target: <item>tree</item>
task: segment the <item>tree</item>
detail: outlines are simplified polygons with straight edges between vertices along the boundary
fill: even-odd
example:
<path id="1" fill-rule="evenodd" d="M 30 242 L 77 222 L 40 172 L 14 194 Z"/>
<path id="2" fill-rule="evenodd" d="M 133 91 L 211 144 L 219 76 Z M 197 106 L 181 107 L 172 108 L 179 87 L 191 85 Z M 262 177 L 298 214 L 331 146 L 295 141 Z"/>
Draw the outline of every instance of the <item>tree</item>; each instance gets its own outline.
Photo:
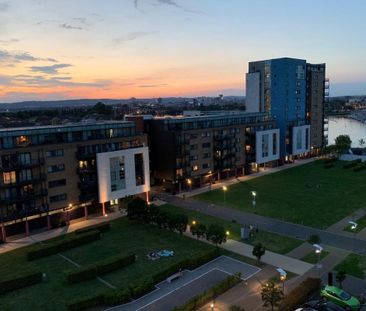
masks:
<path id="1" fill-rule="evenodd" d="M 95 113 L 99 114 L 108 115 L 112 114 L 113 110 L 111 106 L 108 106 L 101 102 L 99 102 L 93 106 L 90 110 L 90 113 Z"/>
<path id="2" fill-rule="evenodd" d="M 205 236 L 207 232 L 207 229 L 205 225 L 200 223 L 199 224 L 191 225 L 191 229 L 192 235 L 196 235 L 197 239 L 198 239 Z"/>
<path id="3" fill-rule="evenodd" d="M 358 143 L 359 142 L 360 149 L 361 148 L 363 148 L 366 143 L 364 139 L 360 138 L 362 139 L 359 139 Z"/>
<path id="4" fill-rule="evenodd" d="M 257 258 L 257 263 L 261 263 L 260 262 L 261 257 L 265 254 L 265 248 L 261 243 L 257 243 L 253 248 L 252 254 Z"/>
<path id="5" fill-rule="evenodd" d="M 223 226 L 222 226 L 218 224 L 210 224 L 206 234 L 206 239 L 217 245 L 226 242 L 226 232 Z"/>
<path id="6" fill-rule="evenodd" d="M 187 215 L 183 214 L 178 214 L 176 215 L 175 216 L 175 229 L 181 234 L 186 231 L 188 222 L 188 218 Z"/>
<path id="7" fill-rule="evenodd" d="M 157 218 L 160 211 L 158 206 L 154 204 L 151 204 L 147 206 L 146 217 L 146 222 L 154 224 L 157 223 Z"/>
<path id="8" fill-rule="evenodd" d="M 340 288 L 344 288 L 342 286 L 343 281 L 346 279 L 346 272 L 343 270 L 339 270 L 336 275 L 336 279 L 339 284 Z"/>
<path id="9" fill-rule="evenodd" d="M 321 241 L 320 237 L 317 235 L 310 235 L 307 241 L 310 244 L 319 244 Z"/>
<path id="10" fill-rule="evenodd" d="M 265 284 L 262 285 L 261 292 L 262 301 L 264 302 L 263 306 L 268 307 L 266 306 L 271 306 L 271 310 L 273 311 L 275 306 L 276 307 L 277 307 L 284 296 L 283 292 L 281 288 L 275 285 L 274 281 L 270 281 Z"/>
<path id="11" fill-rule="evenodd" d="M 352 141 L 348 135 L 339 135 L 335 140 L 335 147 L 338 154 L 339 155 L 340 155 L 347 151 L 351 146 Z"/>
<path id="12" fill-rule="evenodd" d="M 147 210 L 147 205 L 146 201 L 139 197 L 134 197 L 134 198 L 128 201 L 126 205 L 127 205 L 127 214 L 129 219 L 132 220 L 141 220 L 146 218 Z"/>

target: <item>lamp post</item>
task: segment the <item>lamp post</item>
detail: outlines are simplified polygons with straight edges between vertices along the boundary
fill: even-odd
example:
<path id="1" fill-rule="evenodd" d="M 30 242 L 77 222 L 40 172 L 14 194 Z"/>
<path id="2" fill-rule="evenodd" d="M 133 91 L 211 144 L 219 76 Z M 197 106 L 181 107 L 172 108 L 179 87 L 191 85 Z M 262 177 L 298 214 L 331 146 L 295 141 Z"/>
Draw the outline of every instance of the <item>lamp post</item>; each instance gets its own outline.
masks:
<path id="1" fill-rule="evenodd" d="M 279 268 L 275 269 L 278 271 L 280 275 L 280 279 L 282 283 L 283 287 L 283 292 L 285 295 L 285 283 L 287 276 L 287 272 L 281 268 Z"/>
<path id="2" fill-rule="evenodd" d="M 257 196 L 256 191 L 253 191 L 251 192 L 252 196 L 252 205 L 254 209 L 256 205 L 256 194 Z"/>
<path id="3" fill-rule="evenodd" d="M 352 231 L 354 234 L 354 252 L 356 249 L 355 245 L 356 237 L 356 230 L 358 226 L 358 224 L 357 223 L 353 221 L 349 221 L 349 224 L 352 226 L 350 227 Z"/>
<path id="4" fill-rule="evenodd" d="M 227 186 L 223 186 L 222 188 L 224 195 L 224 205 L 226 208 L 226 191 L 228 190 Z"/>
<path id="5" fill-rule="evenodd" d="M 215 303 L 214 301 L 213 301 L 210 306 L 211 307 L 211 311 L 214 311 Z"/>
<path id="6" fill-rule="evenodd" d="M 321 247 L 321 246 L 317 244 L 313 244 L 313 246 L 315 249 L 315 253 L 318 254 L 317 267 L 319 270 L 321 267 L 321 266 L 319 262 L 320 260 L 320 256 L 323 249 L 323 247 Z"/>
<path id="7" fill-rule="evenodd" d="M 189 186 L 189 190 L 191 193 L 192 185 L 192 180 L 191 179 L 187 179 L 187 182 Z"/>

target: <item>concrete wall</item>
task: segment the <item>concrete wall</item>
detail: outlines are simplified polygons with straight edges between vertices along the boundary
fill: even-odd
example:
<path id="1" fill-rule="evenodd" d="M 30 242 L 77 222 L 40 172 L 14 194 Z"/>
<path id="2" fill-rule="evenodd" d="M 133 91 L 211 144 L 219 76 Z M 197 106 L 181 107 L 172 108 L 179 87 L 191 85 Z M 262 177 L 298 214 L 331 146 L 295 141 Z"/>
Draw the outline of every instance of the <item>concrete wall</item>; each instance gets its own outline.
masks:
<path id="1" fill-rule="evenodd" d="M 292 127 L 292 155 L 296 155 L 308 152 L 310 151 L 310 125 L 306 125 L 302 126 Z"/>
<path id="2" fill-rule="evenodd" d="M 246 112 L 259 112 L 260 108 L 260 72 L 255 72 L 253 73 L 247 73 L 246 76 Z"/>
<path id="3" fill-rule="evenodd" d="M 257 131 L 256 134 L 256 163 L 260 164 L 276 160 L 278 160 L 280 156 L 280 134 L 279 129 L 271 129 L 273 130 Z M 263 155 L 263 142 L 264 138 L 268 140 L 268 152 L 267 156 Z"/>

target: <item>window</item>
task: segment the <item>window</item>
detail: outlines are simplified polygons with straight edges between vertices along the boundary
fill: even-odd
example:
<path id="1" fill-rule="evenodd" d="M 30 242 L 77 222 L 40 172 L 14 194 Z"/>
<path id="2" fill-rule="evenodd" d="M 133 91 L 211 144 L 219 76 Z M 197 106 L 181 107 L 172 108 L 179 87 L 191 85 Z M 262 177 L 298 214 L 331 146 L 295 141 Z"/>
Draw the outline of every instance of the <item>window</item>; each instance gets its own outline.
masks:
<path id="1" fill-rule="evenodd" d="M 52 150 L 46 151 L 46 157 L 60 157 L 64 155 L 64 150 L 62 149 L 55 149 L 57 150 Z"/>
<path id="2" fill-rule="evenodd" d="M 296 137 L 296 147 L 298 150 L 302 149 L 302 132 L 301 130 L 297 130 Z"/>
<path id="3" fill-rule="evenodd" d="M 194 161 L 198 160 L 198 155 L 192 155 L 194 156 L 190 156 L 190 161 Z"/>
<path id="4" fill-rule="evenodd" d="M 273 133 L 272 140 L 273 140 L 272 143 L 272 154 L 275 155 L 277 154 L 277 133 Z"/>
<path id="5" fill-rule="evenodd" d="M 50 198 L 49 198 L 51 203 L 67 200 L 67 194 L 65 193 L 61 194 L 55 195 L 54 196 L 50 196 Z"/>
<path id="6" fill-rule="evenodd" d="M 192 171 L 197 171 L 198 169 L 198 165 L 194 165 L 193 167 L 192 165 Z"/>
<path id="7" fill-rule="evenodd" d="M 19 164 L 27 165 L 25 164 L 30 164 L 31 162 L 31 154 L 29 153 L 22 153 L 18 155 L 18 161 L 21 163 Z"/>
<path id="8" fill-rule="evenodd" d="M 8 184 L 15 183 L 16 181 L 16 175 L 15 171 L 10 171 L 12 172 L 4 172 L 3 175 L 3 182 L 4 184 Z"/>
<path id="9" fill-rule="evenodd" d="M 136 186 L 144 185 L 145 184 L 144 167 L 144 161 L 142 152 L 134 155 L 135 165 L 135 170 Z"/>
<path id="10" fill-rule="evenodd" d="M 32 173 L 31 169 L 24 169 L 19 172 L 19 177 L 20 181 L 24 181 L 31 180 L 32 178 Z"/>
<path id="11" fill-rule="evenodd" d="M 201 135 L 202 139 L 204 137 L 210 137 L 210 132 L 203 132 Z"/>
<path id="12" fill-rule="evenodd" d="M 196 144 L 192 145 L 190 145 L 190 150 L 196 150 L 198 147 L 198 145 Z"/>
<path id="13" fill-rule="evenodd" d="M 204 159 L 206 159 L 211 157 L 211 154 L 209 153 L 204 153 L 203 156 Z"/>
<path id="14" fill-rule="evenodd" d="M 204 143 L 202 144 L 202 148 L 209 148 L 211 145 L 209 142 L 208 143 Z"/>
<path id="15" fill-rule="evenodd" d="M 66 184 L 66 179 L 60 179 L 58 180 L 53 180 L 48 182 L 48 187 L 51 188 L 62 186 L 65 186 Z"/>
<path id="16" fill-rule="evenodd" d="M 59 164 L 55 165 L 52 165 L 47 167 L 47 172 L 50 173 L 58 172 L 66 170 L 65 169 L 65 165 L 63 164 Z"/>
<path id="17" fill-rule="evenodd" d="M 22 136 L 16 137 L 16 145 L 19 146 L 27 146 L 31 144 L 31 142 L 29 137 L 24 135 L 20 135 Z"/>
<path id="18" fill-rule="evenodd" d="M 268 141 L 269 136 L 268 134 L 264 134 L 263 136 L 262 134 L 262 155 L 263 159 L 264 157 L 268 157 Z"/>
<path id="19" fill-rule="evenodd" d="M 206 163 L 202 164 L 202 169 L 206 169 L 210 167 L 209 163 Z"/>

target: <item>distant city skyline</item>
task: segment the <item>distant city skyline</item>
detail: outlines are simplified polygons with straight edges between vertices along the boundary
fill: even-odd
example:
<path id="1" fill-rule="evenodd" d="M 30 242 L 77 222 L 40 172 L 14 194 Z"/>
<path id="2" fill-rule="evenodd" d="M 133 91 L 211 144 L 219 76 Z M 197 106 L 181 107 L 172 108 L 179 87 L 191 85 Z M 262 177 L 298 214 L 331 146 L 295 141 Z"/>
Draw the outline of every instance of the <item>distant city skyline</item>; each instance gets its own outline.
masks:
<path id="1" fill-rule="evenodd" d="M 366 49 L 364 13 L 366 9 L 366 2 L 359 0 L 348 1 L 344 0 L 300 1 L 282 0 L 278 1 L 266 0 L 251 1 L 243 0 L 126 0 L 122 1 L 72 0 L 55 1 L 41 0 L 0 0 L 0 102 L 10 102 L 30 100 L 52 100 L 82 98 L 109 98 L 190 96 L 245 95 L 245 75 L 249 61 L 283 57 L 291 57 L 305 59 L 312 63 L 326 63 L 331 96 L 366 94 L 366 60 L 363 53 Z"/>

